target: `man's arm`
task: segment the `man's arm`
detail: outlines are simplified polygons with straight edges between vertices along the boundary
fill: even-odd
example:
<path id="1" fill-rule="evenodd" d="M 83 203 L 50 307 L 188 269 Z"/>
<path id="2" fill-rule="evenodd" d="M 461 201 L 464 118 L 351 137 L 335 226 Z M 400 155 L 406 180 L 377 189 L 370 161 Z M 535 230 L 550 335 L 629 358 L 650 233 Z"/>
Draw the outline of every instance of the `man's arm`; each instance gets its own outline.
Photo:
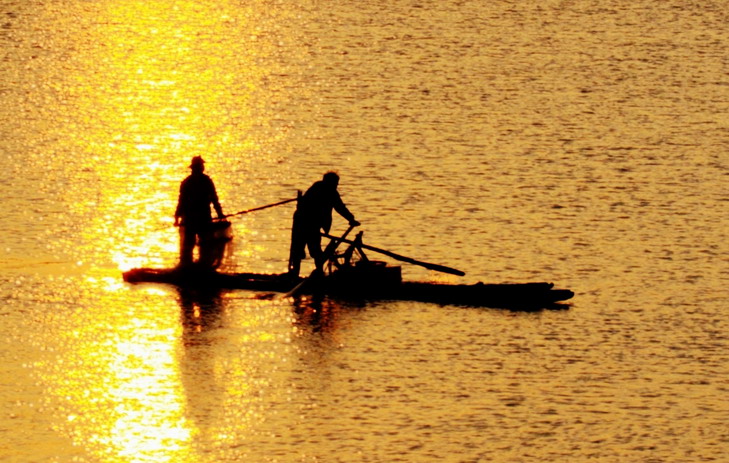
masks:
<path id="1" fill-rule="evenodd" d="M 224 214 L 221 206 L 219 200 L 214 183 L 211 178 L 210 182 L 211 192 L 211 201 L 215 210 L 217 214 L 218 218 L 223 218 Z"/>
<path id="2" fill-rule="evenodd" d="M 338 192 L 335 191 L 334 195 L 334 199 L 333 206 L 336 211 L 352 225 L 359 225 L 359 222 L 356 221 L 354 215 L 351 213 L 343 202 Z"/>
<path id="3" fill-rule="evenodd" d="M 175 226 L 179 226 L 181 221 L 182 213 L 183 193 L 184 181 L 183 181 L 180 186 L 177 205 L 174 216 L 175 220 L 174 224 Z"/>

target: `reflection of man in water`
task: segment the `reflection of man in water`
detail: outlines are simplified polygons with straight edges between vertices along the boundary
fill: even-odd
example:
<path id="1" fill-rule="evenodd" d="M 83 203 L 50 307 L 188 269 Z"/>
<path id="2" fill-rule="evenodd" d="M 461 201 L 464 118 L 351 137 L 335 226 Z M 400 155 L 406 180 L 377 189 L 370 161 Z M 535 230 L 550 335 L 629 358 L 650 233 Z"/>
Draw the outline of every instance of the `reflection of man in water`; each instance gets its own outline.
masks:
<path id="1" fill-rule="evenodd" d="M 307 246 L 311 256 L 315 261 L 317 270 L 322 271 L 325 263 L 321 245 L 320 229 L 328 233 L 332 223 L 332 210 L 335 210 L 353 226 L 360 225 L 344 204 L 337 190 L 340 176 L 333 172 L 329 172 L 324 175 L 322 180 L 315 182 L 298 201 L 297 209 L 294 215 L 289 267 L 289 274 L 295 276 L 299 275 L 301 260 L 306 257 L 305 250 Z"/>
<path id="2" fill-rule="evenodd" d="M 197 239 L 202 239 L 203 234 L 210 230 L 212 221 L 210 205 L 212 203 L 219 219 L 224 217 L 213 181 L 208 175 L 204 174 L 204 160 L 199 155 L 192 159 L 190 167 L 193 172 L 181 184 L 177 208 L 175 214 L 175 226 L 182 226 L 180 248 L 180 266 L 187 266 L 193 263 L 193 251 Z"/>

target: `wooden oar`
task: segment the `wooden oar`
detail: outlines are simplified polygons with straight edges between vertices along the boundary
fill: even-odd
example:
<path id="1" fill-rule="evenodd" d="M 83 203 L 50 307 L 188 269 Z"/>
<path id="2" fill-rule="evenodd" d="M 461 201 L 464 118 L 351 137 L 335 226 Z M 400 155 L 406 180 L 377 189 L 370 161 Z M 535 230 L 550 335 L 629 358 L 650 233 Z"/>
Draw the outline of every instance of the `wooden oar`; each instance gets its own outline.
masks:
<path id="1" fill-rule="evenodd" d="M 271 204 L 265 205 L 242 211 L 231 214 L 225 215 L 224 218 L 227 218 L 245 214 L 256 211 L 273 207 L 289 203 L 297 200 L 299 198 L 291 198 Z"/>
<path id="2" fill-rule="evenodd" d="M 291 198 L 271 204 L 266 205 L 257 207 L 250 209 L 237 212 L 233 214 L 228 214 L 218 218 L 219 219 L 223 219 L 236 216 L 245 214 L 256 211 L 273 207 L 289 203 L 297 200 L 299 198 Z M 154 230 L 155 231 L 160 231 L 169 227 L 169 224 Z"/>
<path id="3" fill-rule="evenodd" d="M 400 261 L 424 267 L 428 269 L 436 271 L 460 276 L 464 276 L 465 272 L 445 266 L 421 261 L 394 253 L 390 251 L 360 243 L 356 243 L 353 241 L 344 239 L 344 237 L 340 238 L 334 237 L 322 232 L 322 236 L 332 239 L 338 239 L 342 242 L 350 244 L 356 244 L 364 249 L 367 249 L 382 254 L 386 255 Z"/>
<path id="4" fill-rule="evenodd" d="M 322 256 L 324 263 L 328 261 L 334 253 L 339 244 L 350 241 L 344 239 L 354 229 L 356 225 L 350 225 L 349 227 L 341 237 L 336 237 L 322 233 L 322 236 L 325 236 L 332 240 L 327 246 Z M 312 273 L 295 287 L 283 296 L 284 298 L 294 297 L 298 295 L 306 285 L 308 285 L 317 272 L 316 268 Z"/>

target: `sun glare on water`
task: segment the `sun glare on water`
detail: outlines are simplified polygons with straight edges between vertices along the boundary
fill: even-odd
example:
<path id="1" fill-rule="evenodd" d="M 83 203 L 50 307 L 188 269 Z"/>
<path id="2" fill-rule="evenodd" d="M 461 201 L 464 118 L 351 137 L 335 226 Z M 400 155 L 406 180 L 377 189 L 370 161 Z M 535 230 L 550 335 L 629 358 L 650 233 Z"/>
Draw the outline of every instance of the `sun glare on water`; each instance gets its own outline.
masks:
<path id="1" fill-rule="evenodd" d="M 76 146 L 62 147 L 74 151 L 74 165 L 57 166 L 73 175 L 90 177 L 83 191 L 69 191 L 64 199 L 80 225 L 80 240 L 70 240 L 62 245 L 83 256 L 82 260 L 111 264 L 122 270 L 137 266 L 169 266 L 175 264 L 178 247 L 178 235 L 172 224 L 180 181 L 189 173 L 188 165 L 193 156 L 202 155 L 213 172 L 223 204 L 239 201 L 246 206 L 257 201 L 245 199 L 250 193 L 241 188 L 237 172 L 262 157 L 251 134 L 255 125 L 265 125 L 253 115 L 262 98 L 254 98 L 265 73 L 256 63 L 256 57 L 266 47 L 256 37 L 259 32 L 246 8 L 224 2 L 158 1 L 104 2 L 88 6 L 93 12 L 80 12 L 94 38 L 67 36 L 63 40 L 84 42 L 57 45 L 76 50 L 72 69 L 48 79 L 65 92 L 65 119 L 58 130 L 75 131 L 64 138 L 73 139 Z M 237 40 L 241 36 L 251 38 L 249 42 Z"/>
<path id="2" fill-rule="evenodd" d="M 172 225 L 179 183 L 187 174 L 191 156 L 202 155 L 219 173 L 227 163 L 223 153 L 234 150 L 243 161 L 252 142 L 246 138 L 253 121 L 245 103 L 257 87 L 262 74 L 253 61 L 254 50 L 236 38 L 256 35 L 243 7 L 227 2 L 148 1 L 102 2 L 82 7 L 95 10 L 75 12 L 93 37 L 61 36 L 69 42 L 57 45 L 76 51 L 63 73 L 48 77 L 65 95 L 64 122 L 58 130 L 75 131 L 62 137 L 74 140 L 73 164 L 53 167 L 89 178 L 79 189 L 66 191 L 63 200 L 76 221 L 75 236 L 57 240 L 55 245 L 86 263 L 125 270 L 140 266 L 169 267 L 177 262 L 178 232 Z M 55 385 L 55 394 L 67 402 L 67 422 L 75 443 L 90 449 L 106 462 L 192 461 L 192 441 L 198 431 L 187 415 L 186 400 L 179 362 L 181 336 L 178 308 L 155 307 L 154 301 L 160 292 L 153 289 L 134 293 L 147 301 L 143 314 L 121 305 L 116 294 L 121 287 L 104 269 L 84 280 L 92 295 L 102 288 L 101 313 L 92 308 L 63 343 L 76 363 L 46 380 Z"/>

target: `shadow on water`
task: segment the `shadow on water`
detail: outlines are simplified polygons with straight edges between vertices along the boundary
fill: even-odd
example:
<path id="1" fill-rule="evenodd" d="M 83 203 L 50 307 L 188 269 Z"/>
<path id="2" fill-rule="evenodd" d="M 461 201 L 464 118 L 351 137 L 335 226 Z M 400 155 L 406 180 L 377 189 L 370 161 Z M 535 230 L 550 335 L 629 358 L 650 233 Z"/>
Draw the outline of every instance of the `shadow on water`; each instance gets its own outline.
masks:
<path id="1" fill-rule="evenodd" d="M 195 430 L 195 445 L 202 447 L 217 445 L 220 433 L 224 432 L 241 440 L 256 439 L 255 434 L 262 428 L 272 403 L 280 400 L 279 396 L 285 389 L 281 378 L 288 378 L 289 360 L 300 359 L 305 365 L 301 370 L 304 377 L 296 380 L 303 383 L 326 384 L 319 376 L 329 374 L 330 356 L 335 349 L 336 332 L 341 325 L 343 312 L 350 308 L 327 298 L 300 298 L 263 303 L 250 292 L 232 293 L 224 291 L 177 289 L 182 331 L 178 359 L 184 397 L 186 420 Z M 241 299 L 251 302 L 238 304 Z"/>
<path id="2" fill-rule="evenodd" d="M 299 297 L 295 298 L 292 304 L 297 326 L 310 330 L 313 333 L 328 333 L 336 330 L 343 306 L 335 301 L 323 296 L 314 296 L 310 297 Z"/>
<path id="3" fill-rule="evenodd" d="M 224 315 L 226 308 L 226 303 L 220 290 L 206 290 L 177 288 L 180 310 L 180 322 L 182 326 L 181 341 L 182 346 L 178 357 L 181 382 L 186 403 L 185 412 L 186 419 L 195 430 L 196 445 L 207 446 L 212 442 L 216 442 L 217 428 L 226 421 L 226 383 L 230 379 L 220 373 L 220 365 L 234 360 L 226 349 L 224 339 L 213 334 L 225 326 Z"/>
<path id="4" fill-rule="evenodd" d="M 181 321 L 183 328 L 183 343 L 185 347 L 203 344 L 207 342 L 201 334 L 213 329 L 221 326 L 221 315 L 223 311 L 223 306 L 222 291 L 214 289 L 195 289 L 177 288 L 179 300 Z"/>

